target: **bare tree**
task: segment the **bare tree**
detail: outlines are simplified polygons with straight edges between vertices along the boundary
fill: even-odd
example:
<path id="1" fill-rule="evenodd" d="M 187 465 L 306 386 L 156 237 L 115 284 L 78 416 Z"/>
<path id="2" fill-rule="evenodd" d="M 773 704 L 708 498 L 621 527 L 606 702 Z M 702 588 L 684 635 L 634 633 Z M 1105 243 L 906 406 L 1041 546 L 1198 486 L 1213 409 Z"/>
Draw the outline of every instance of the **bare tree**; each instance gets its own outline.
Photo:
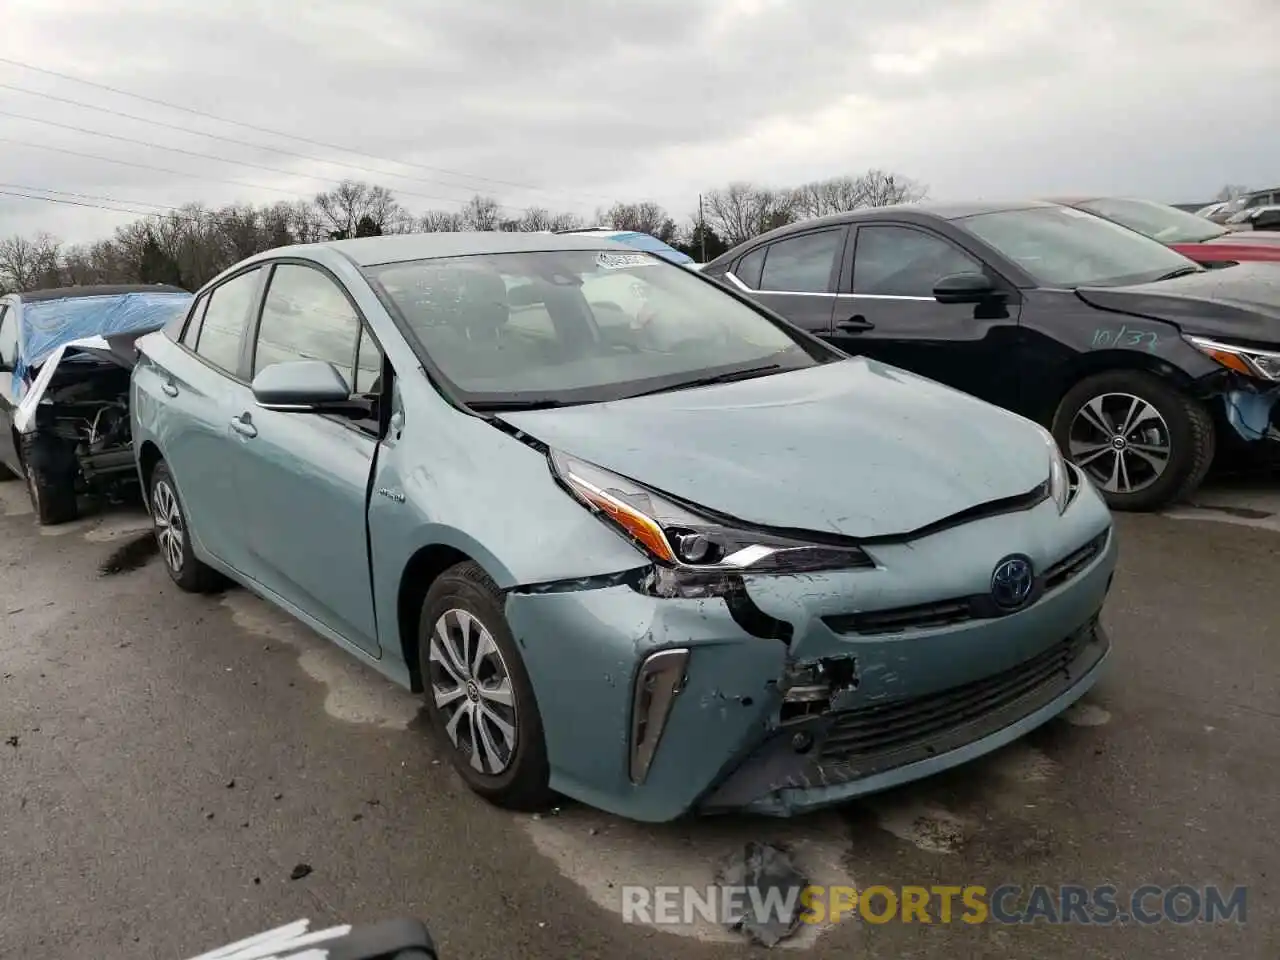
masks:
<path id="1" fill-rule="evenodd" d="M 0 241 L 0 286 L 17 291 L 26 291 L 48 286 L 58 286 L 61 281 L 59 265 L 60 243 L 47 233 L 39 233 L 32 239 L 16 236 Z"/>
<path id="2" fill-rule="evenodd" d="M 747 182 L 734 182 L 724 189 L 709 192 L 705 198 L 705 217 L 708 227 L 732 246 L 765 232 L 793 222 L 798 218 L 791 191 L 757 187 Z"/>
<path id="3" fill-rule="evenodd" d="M 518 222 L 520 231 L 530 232 L 548 231 L 552 229 L 553 216 L 548 210 L 538 207 L 532 207 L 524 211 Z"/>
<path id="4" fill-rule="evenodd" d="M 361 221 L 366 218 L 381 232 L 390 232 L 390 228 L 404 220 L 407 215 L 387 188 L 351 180 L 345 180 L 332 190 L 317 194 L 313 203 L 322 223 L 328 228 L 329 236 L 335 239 L 350 238 L 355 236 Z"/>
<path id="5" fill-rule="evenodd" d="M 1215 201 L 1229 201 L 1234 200 L 1248 193 L 1249 189 L 1247 186 L 1236 184 L 1226 184 L 1220 189 L 1215 197 Z"/>
<path id="6" fill-rule="evenodd" d="M 675 222 L 663 207 L 651 201 L 643 201 L 635 203 L 617 202 L 603 214 L 601 219 L 615 230 L 628 230 L 649 234 L 665 242 L 675 239 L 678 230 Z"/>
<path id="7" fill-rule="evenodd" d="M 877 169 L 870 169 L 859 177 L 863 199 L 862 206 L 879 207 L 920 201 L 927 196 L 927 187 L 907 177 Z"/>
<path id="8" fill-rule="evenodd" d="M 583 227 L 583 223 L 581 219 L 578 215 L 571 213 L 561 213 L 553 215 L 550 221 L 549 228 L 554 231 L 561 231 L 579 229 Z"/>
<path id="9" fill-rule="evenodd" d="M 502 219 L 499 204 L 495 198 L 477 194 L 468 201 L 460 212 L 463 229 L 471 231 L 492 231 L 498 229 Z"/>
<path id="10" fill-rule="evenodd" d="M 418 220 L 418 229 L 422 232 L 459 232 L 467 228 L 464 224 L 462 215 L 456 211 L 429 210 Z"/>

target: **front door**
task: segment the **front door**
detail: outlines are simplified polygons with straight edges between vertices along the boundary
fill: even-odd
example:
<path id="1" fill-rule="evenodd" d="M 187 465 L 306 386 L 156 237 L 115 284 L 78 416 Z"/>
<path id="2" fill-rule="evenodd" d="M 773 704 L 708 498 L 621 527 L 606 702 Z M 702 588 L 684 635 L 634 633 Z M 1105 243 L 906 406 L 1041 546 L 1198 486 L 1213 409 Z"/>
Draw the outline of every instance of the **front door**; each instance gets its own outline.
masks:
<path id="1" fill-rule="evenodd" d="M 930 378 L 1002 406 L 1012 406 L 1018 398 L 1018 299 L 1016 290 L 990 272 L 982 262 L 945 237 L 922 228 L 897 224 L 859 225 L 849 245 L 851 255 L 841 279 L 842 287 L 830 336 L 831 342 L 845 352 L 867 356 Z M 941 277 L 964 273 L 987 273 L 1009 295 L 1005 302 L 976 304 L 941 304 L 934 298 L 933 287 Z"/>
<path id="2" fill-rule="evenodd" d="M 256 405 L 250 388 L 243 387 L 231 425 L 236 452 L 233 460 L 248 550 L 245 573 L 297 608 L 374 657 L 380 655 L 370 576 L 367 528 L 367 499 L 379 436 L 376 417 L 366 422 L 319 413 L 270 411 Z M 313 358 L 334 363 L 358 395 L 373 394 L 382 366 L 382 354 L 339 282 L 313 266 L 282 262 L 272 268 L 256 334 L 252 374 L 278 362 Z"/>

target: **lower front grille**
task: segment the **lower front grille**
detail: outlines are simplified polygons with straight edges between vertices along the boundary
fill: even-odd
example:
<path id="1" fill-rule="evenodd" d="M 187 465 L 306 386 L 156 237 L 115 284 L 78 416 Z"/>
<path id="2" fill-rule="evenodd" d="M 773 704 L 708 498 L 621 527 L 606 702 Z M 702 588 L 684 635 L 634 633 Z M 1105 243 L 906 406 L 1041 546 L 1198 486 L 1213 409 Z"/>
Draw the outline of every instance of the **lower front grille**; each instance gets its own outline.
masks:
<path id="1" fill-rule="evenodd" d="M 837 713 L 820 750 L 820 760 L 851 763 L 861 770 L 869 765 L 877 768 L 896 765 L 892 755 L 929 745 L 953 732 L 1005 712 L 1021 702 L 1035 699 L 1047 702 L 1075 681 L 1070 669 L 1094 634 L 1092 628 L 1071 636 L 1038 655 L 999 674 L 933 694 Z M 1038 704 L 1030 703 L 1024 712 L 1031 712 Z"/>

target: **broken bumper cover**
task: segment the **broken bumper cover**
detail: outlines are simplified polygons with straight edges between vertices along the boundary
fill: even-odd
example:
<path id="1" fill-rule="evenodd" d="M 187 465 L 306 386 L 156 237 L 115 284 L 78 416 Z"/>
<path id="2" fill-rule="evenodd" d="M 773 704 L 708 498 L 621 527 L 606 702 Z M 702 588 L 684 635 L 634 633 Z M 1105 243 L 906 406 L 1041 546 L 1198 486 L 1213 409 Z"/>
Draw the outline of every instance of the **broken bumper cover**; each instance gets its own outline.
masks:
<path id="1" fill-rule="evenodd" d="M 778 731 L 699 804 L 702 811 L 735 810 L 785 816 L 832 805 L 938 773 L 1000 748 L 1060 714 L 1092 687 L 1110 650 L 1110 639 L 1099 622 L 1091 623 L 1030 660 L 998 675 L 954 689 L 913 699 L 835 713 Z"/>
<path id="2" fill-rule="evenodd" d="M 759 635 L 720 598 L 660 598 L 624 584 L 562 592 L 508 593 L 506 611 L 538 697 L 554 790 L 594 806 L 636 820 L 662 822 L 692 813 L 735 809 L 786 816 L 835 804 L 941 771 L 1000 747 L 1060 713 L 1095 683 L 1109 645 L 1098 619 L 1117 560 L 1109 514 L 1091 487 L 1061 518 L 1051 502 L 1024 513 L 991 518 L 878 552 L 879 569 L 760 578 L 745 588 L 762 620 L 783 620 L 795 629 L 788 642 Z M 1013 614 L 929 620 L 940 597 L 975 595 L 990 589 L 991 574 L 1011 543 L 1025 543 L 1038 575 L 1036 599 Z M 873 616 L 925 609 L 924 620 L 903 625 Z"/>

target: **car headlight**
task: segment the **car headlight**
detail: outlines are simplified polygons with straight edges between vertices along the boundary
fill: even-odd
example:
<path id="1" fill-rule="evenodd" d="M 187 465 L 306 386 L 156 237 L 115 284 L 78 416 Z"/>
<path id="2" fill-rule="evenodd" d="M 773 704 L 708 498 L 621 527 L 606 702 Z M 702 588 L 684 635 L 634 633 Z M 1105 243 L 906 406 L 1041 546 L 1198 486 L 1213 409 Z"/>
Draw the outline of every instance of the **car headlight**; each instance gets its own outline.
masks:
<path id="1" fill-rule="evenodd" d="M 1049 494 L 1057 506 L 1060 514 L 1064 513 L 1071 500 L 1071 473 L 1056 440 L 1048 430 L 1040 428 L 1041 433 L 1049 452 L 1049 475 L 1048 482 Z"/>
<path id="2" fill-rule="evenodd" d="M 1228 369 L 1251 377 L 1274 381 L 1280 380 L 1280 352 L 1270 351 L 1226 343 L 1198 336 L 1186 336 L 1187 342 Z"/>
<path id="3" fill-rule="evenodd" d="M 586 507 L 645 552 L 656 564 L 688 573 L 718 575 L 724 574 L 795 573 L 840 569 L 875 567 L 874 561 L 860 548 L 841 537 L 828 538 L 819 533 L 795 536 L 745 528 L 742 524 L 682 505 L 639 484 L 590 463 L 552 449 L 549 454 L 550 467 L 563 486 Z"/>

